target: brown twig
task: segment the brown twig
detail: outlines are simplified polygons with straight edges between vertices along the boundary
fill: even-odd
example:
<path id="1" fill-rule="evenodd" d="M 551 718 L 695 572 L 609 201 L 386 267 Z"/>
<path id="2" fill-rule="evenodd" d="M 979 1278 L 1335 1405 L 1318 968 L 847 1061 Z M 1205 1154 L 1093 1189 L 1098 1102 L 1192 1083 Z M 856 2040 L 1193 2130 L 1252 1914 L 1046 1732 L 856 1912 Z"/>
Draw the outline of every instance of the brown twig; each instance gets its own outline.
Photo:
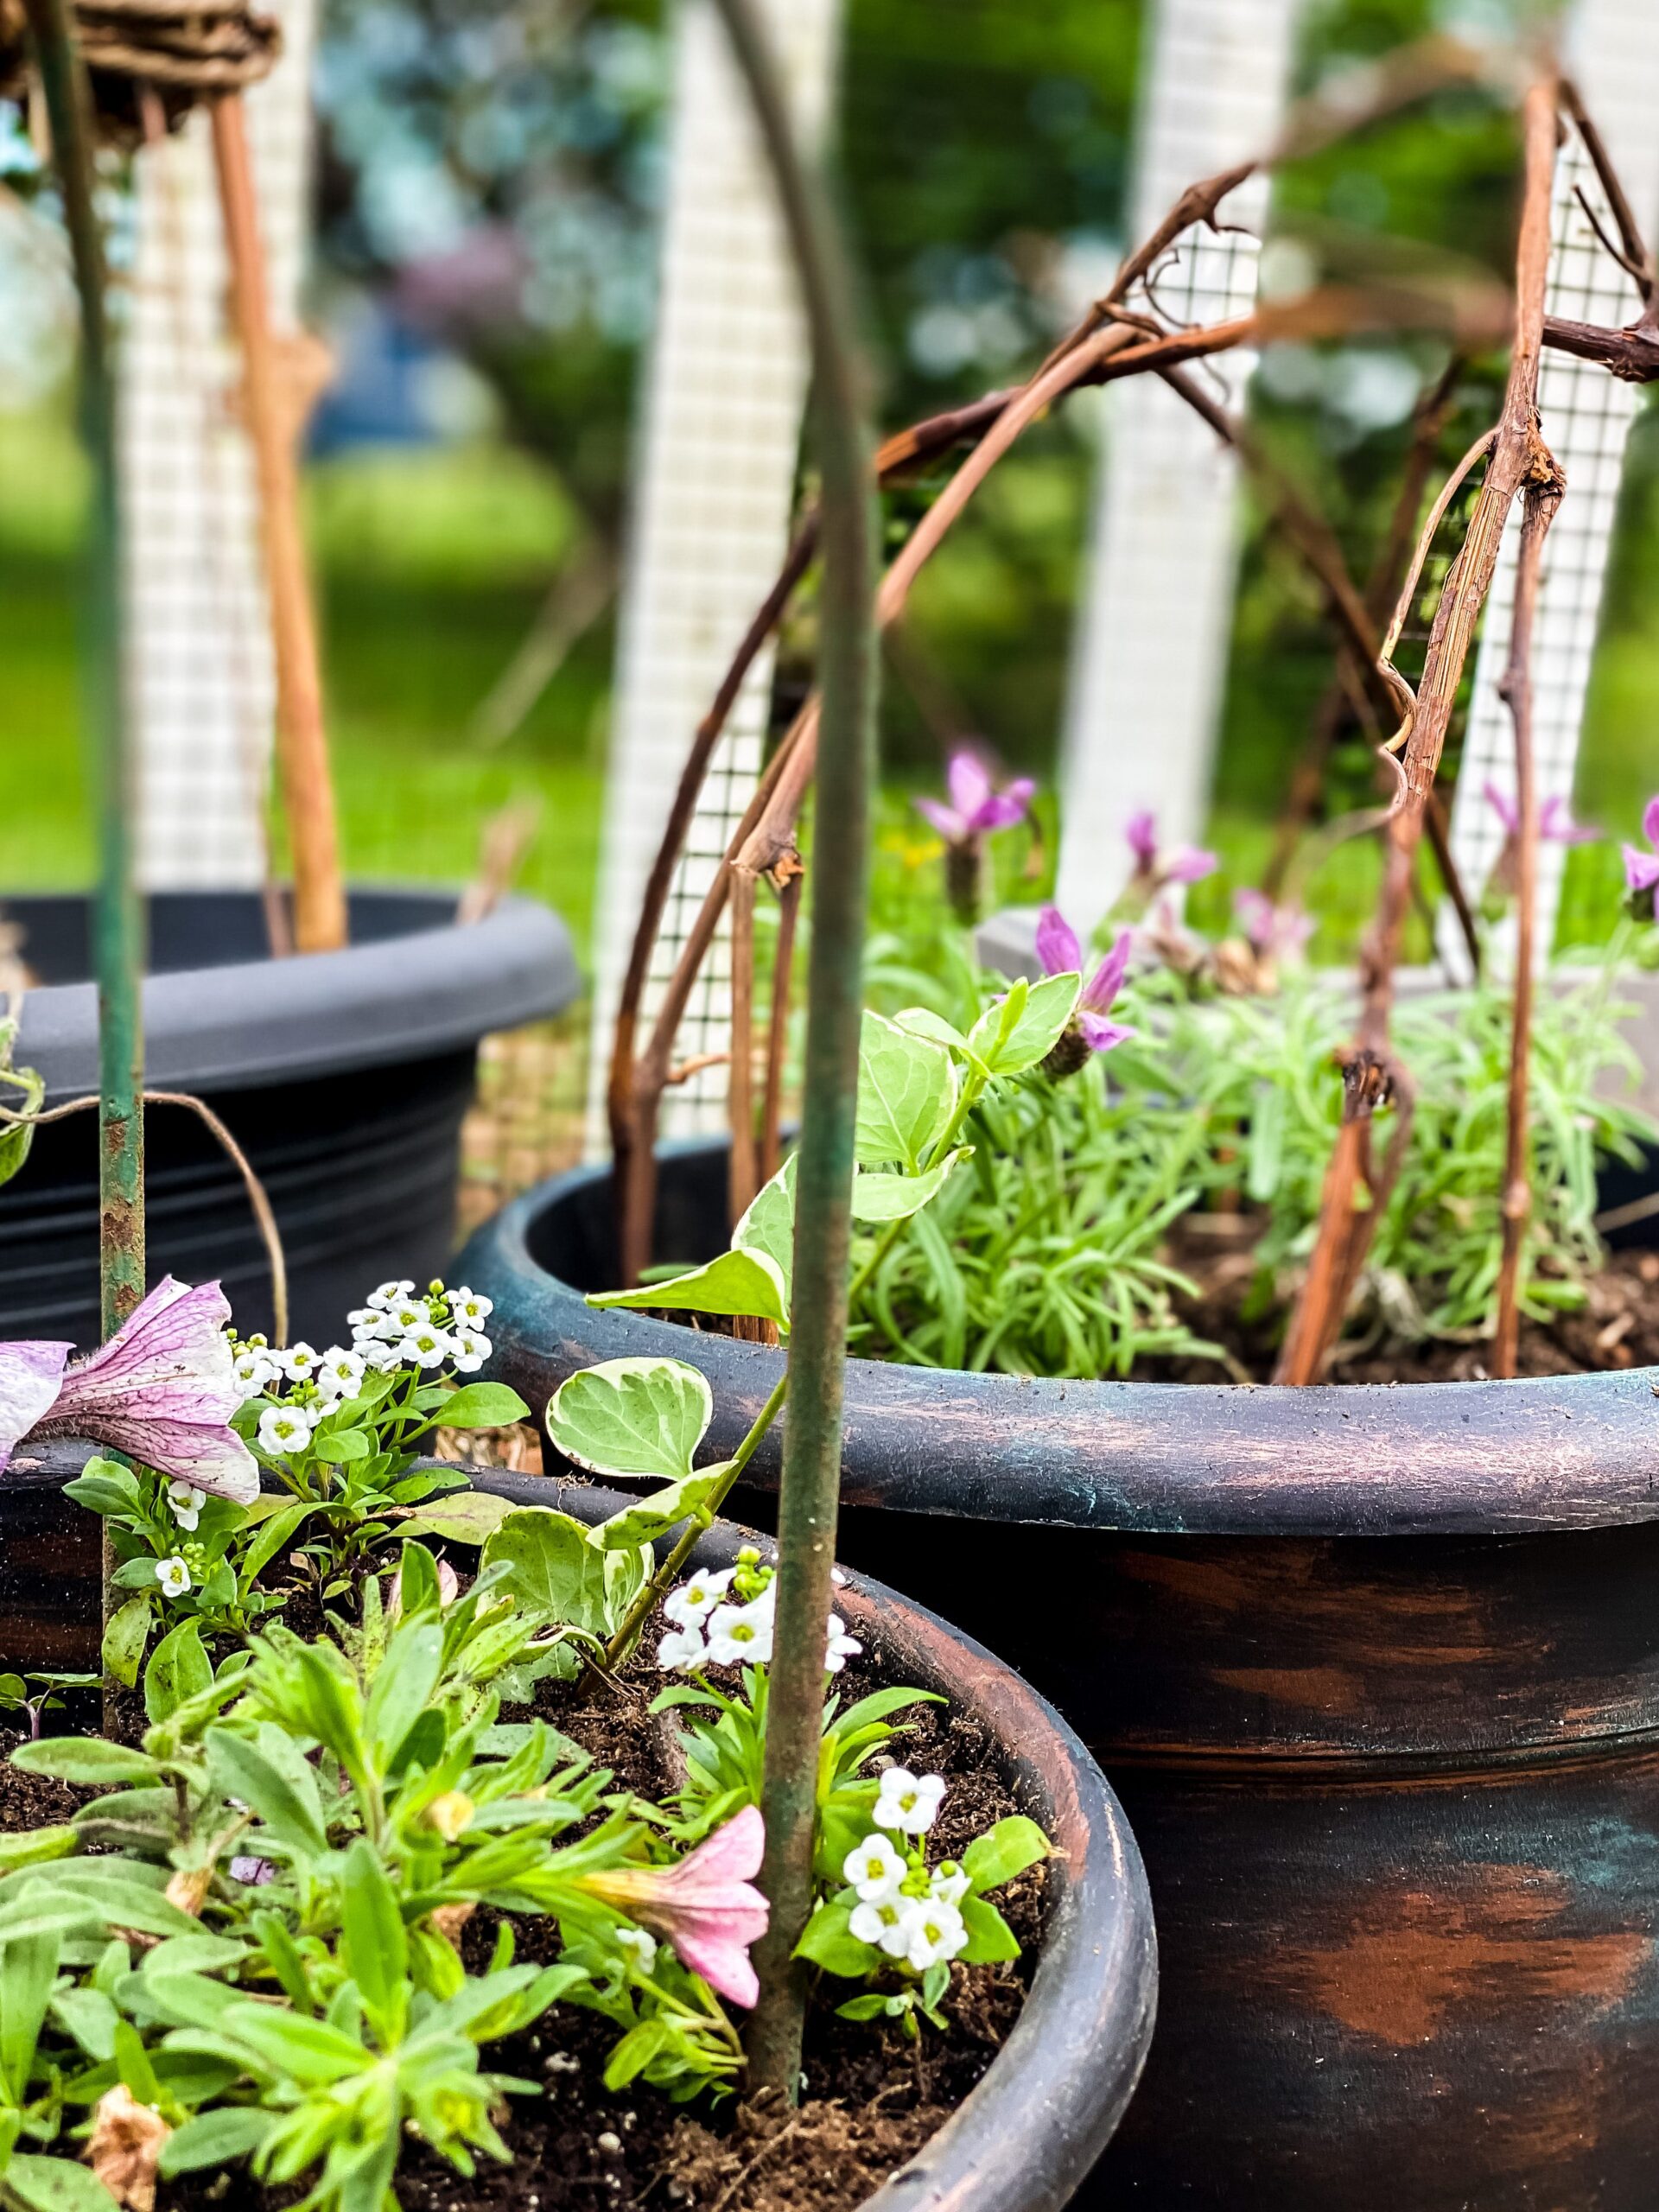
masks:
<path id="1" fill-rule="evenodd" d="M 1576 86 L 1570 79 L 1562 79 L 1560 88 L 1560 106 L 1572 121 L 1600 182 L 1618 234 L 1618 245 L 1607 238 L 1601 223 L 1580 189 L 1579 195 L 1581 207 L 1600 240 L 1636 285 L 1643 310 L 1632 329 L 1649 338 L 1659 338 L 1659 273 L 1598 126 L 1586 111 Z"/>
<path id="2" fill-rule="evenodd" d="M 728 1156 L 728 1218 L 734 1224 L 751 1205 L 758 1188 L 753 1081 L 754 922 L 758 879 L 741 869 L 734 874 L 731 887 L 731 1034 L 728 1092 L 728 1118 L 731 1141 Z"/>
<path id="3" fill-rule="evenodd" d="M 1545 449 L 1526 487 L 1508 663 L 1499 689 L 1510 711 L 1514 731 L 1517 817 L 1516 895 L 1517 921 L 1504 1174 L 1501 1197 L 1502 1241 L 1492 1372 L 1501 1378 L 1516 1373 L 1518 1348 L 1520 1273 L 1525 1232 L 1532 1202 L 1528 1163 L 1529 1086 L 1538 836 L 1538 809 L 1532 746 L 1533 693 L 1531 646 L 1539 594 L 1544 542 L 1565 489 L 1564 477 Z"/>
<path id="4" fill-rule="evenodd" d="M 1382 1204 L 1374 1186 L 1359 1201 L 1360 1141 L 1353 1128 L 1386 1098 L 1406 1094 L 1406 1083 L 1389 1046 L 1394 984 L 1418 843 L 1467 654 L 1496 569 L 1504 523 L 1516 495 L 1549 465 L 1537 429 L 1536 401 L 1550 243 L 1550 201 L 1556 134 L 1556 82 L 1546 76 L 1529 89 L 1523 106 L 1524 186 L 1517 251 L 1516 334 L 1503 407 L 1464 544 L 1452 564 L 1436 610 L 1421 677 L 1405 730 L 1401 802 L 1389 821 L 1379 911 L 1361 956 L 1362 1014 L 1345 1084 L 1343 1122 L 1323 1197 L 1314 1251 L 1290 1322 L 1275 1380 L 1300 1386 L 1316 1380 L 1325 1365 L 1363 1266 Z M 1402 1154 L 1404 1118 L 1402 1115 L 1390 1153 Z M 1366 1077 L 1357 1092 L 1351 1074 L 1357 1068 Z"/>
<path id="5" fill-rule="evenodd" d="M 795 939 L 801 899 L 802 873 L 798 868 L 788 873 L 779 894 L 779 912 L 769 1019 L 766 1066 L 760 1140 L 759 1180 L 764 1185 L 777 1172 L 780 1161 L 782 1105 Z"/>

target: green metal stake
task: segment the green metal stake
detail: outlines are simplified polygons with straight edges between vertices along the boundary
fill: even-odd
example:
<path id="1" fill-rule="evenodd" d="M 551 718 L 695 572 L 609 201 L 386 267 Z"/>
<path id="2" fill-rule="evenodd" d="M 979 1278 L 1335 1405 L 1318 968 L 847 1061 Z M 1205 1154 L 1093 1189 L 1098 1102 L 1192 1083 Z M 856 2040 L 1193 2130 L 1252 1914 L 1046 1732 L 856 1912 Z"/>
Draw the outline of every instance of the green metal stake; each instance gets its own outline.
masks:
<path id="1" fill-rule="evenodd" d="M 849 1247 L 875 685 L 873 610 L 876 537 L 872 470 L 849 277 L 829 200 L 798 151 L 777 68 L 750 0 L 716 0 L 756 115 L 798 273 L 813 351 L 815 439 L 822 478 L 822 717 L 818 753 L 803 1125 L 798 1166 L 793 1314 L 779 1512 L 779 1565 L 764 1792 L 766 1848 L 761 1881 L 772 1905 L 770 1930 L 755 1954 L 762 1986 L 748 2037 L 751 2089 L 795 2101 L 798 2090 L 805 1987 L 793 1954 L 810 1910 L 827 1617 L 830 1609 L 839 1486 Z"/>
<path id="2" fill-rule="evenodd" d="M 96 170 L 87 76 L 75 47 L 67 0 L 25 0 L 48 108 L 55 164 L 72 248 L 82 326 L 79 422 L 92 467 L 92 490 L 87 555 L 85 697 L 98 810 L 99 879 L 94 924 L 95 965 L 99 996 L 100 1324 L 107 1338 L 144 1295 L 144 1252 L 142 999 L 143 924 L 131 872 L 130 771 L 124 723 L 120 630 L 120 550 L 115 427 L 115 388 L 106 315 L 102 234 L 96 206 Z M 107 1621 L 112 1561 L 105 1535 L 103 1608 Z"/>

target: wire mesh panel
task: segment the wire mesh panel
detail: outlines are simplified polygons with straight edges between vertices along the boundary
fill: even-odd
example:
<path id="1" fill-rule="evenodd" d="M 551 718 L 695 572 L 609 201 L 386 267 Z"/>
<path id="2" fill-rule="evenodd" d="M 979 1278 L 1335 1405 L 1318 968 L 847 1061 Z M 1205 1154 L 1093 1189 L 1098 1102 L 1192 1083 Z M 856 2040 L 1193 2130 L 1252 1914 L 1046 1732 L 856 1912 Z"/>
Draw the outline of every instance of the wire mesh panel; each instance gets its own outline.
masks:
<path id="1" fill-rule="evenodd" d="M 124 505 L 128 670 L 138 779 L 137 871 L 146 887 L 227 887 L 259 882 L 265 868 L 264 807 L 275 692 L 251 451 L 238 417 L 239 361 L 228 334 L 226 262 L 207 113 L 198 111 L 178 133 L 138 155 L 137 236 L 121 372 L 121 461 Z M 267 261 L 272 322 L 279 336 L 296 331 L 307 232 L 313 0 L 278 0 L 284 56 L 269 79 L 244 95 Z"/>
<path id="2" fill-rule="evenodd" d="M 1106 396 L 1106 442 L 1087 577 L 1077 609 L 1065 736 L 1058 901 L 1076 927 L 1091 929 L 1119 887 L 1123 831 L 1132 812 L 1150 806 L 1166 840 L 1193 839 L 1202 829 L 1230 617 L 1236 559 L 1233 461 L 1208 429 L 1156 378 L 1134 378 Z M 1268 145 L 1284 105 L 1298 0 L 1160 0 L 1141 100 L 1131 237 L 1144 238 L 1186 186 Z M 1254 302 L 1267 181 L 1256 177 L 1228 197 L 1222 216 L 1249 231 L 1190 232 L 1132 303 L 1179 326 L 1248 314 Z M 1239 351 L 1220 356 L 1205 372 L 1234 404 L 1241 397 L 1254 357 Z"/>
<path id="3" fill-rule="evenodd" d="M 594 1151 L 604 1147 L 603 1094 L 611 1030 L 643 889 L 693 733 L 785 550 L 806 372 L 805 341 L 789 257 L 743 92 L 708 0 L 685 0 L 679 23 L 668 203 L 649 391 L 635 459 L 638 492 L 622 612 L 598 900 L 589 1137 Z M 741 692 L 715 756 L 671 896 L 645 1005 L 649 1014 L 755 784 L 764 732 L 772 661 L 763 654 Z M 836 0 L 766 0 L 762 10 L 789 79 L 798 123 L 810 134 L 820 129 L 829 94 Z M 729 1028 L 729 948 L 721 937 L 678 1032 L 683 1059 L 724 1052 Z M 727 1070 L 716 1064 L 671 1093 L 664 1125 L 678 1134 L 720 1125 L 724 1115 Z"/>
<path id="4" fill-rule="evenodd" d="M 1548 537 L 1532 650 L 1535 775 L 1541 806 L 1552 797 L 1570 799 L 1627 438 L 1639 395 L 1599 365 L 1547 351 L 1539 383 L 1542 433 L 1566 474 L 1567 492 Z M 1651 0 L 1581 0 L 1572 25 L 1570 66 L 1645 232 L 1659 211 L 1659 11 Z M 1508 529 L 1484 621 L 1451 830 L 1453 857 L 1472 895 L 1486 877 L 1503 842 L 1503 824 L 1483 793 L 1489 780 L 1510 797 L 1515 790 L 1513 723 L 1497 690 L 1509 648 L 1518 551 L 1519 504 Z M 1548 312 L 1575 321 L 1618 325 L 1632 319 L 1639 305 L 1634 286 L 1595 235 L 1581 194 L 1611 236 L 1617 236 L 1592 168 L 1575 135 L 1562 143 L 1555 175 Z M 1554 841 L 1540 845 L 1537 890 L 1538 945 L 1548 957 L 1560 897 L 1566 849 Z M 1455 974 L 1465 974 L 1468 959 L 1454 916 L 1440 916 L 1440 950 Z"/>

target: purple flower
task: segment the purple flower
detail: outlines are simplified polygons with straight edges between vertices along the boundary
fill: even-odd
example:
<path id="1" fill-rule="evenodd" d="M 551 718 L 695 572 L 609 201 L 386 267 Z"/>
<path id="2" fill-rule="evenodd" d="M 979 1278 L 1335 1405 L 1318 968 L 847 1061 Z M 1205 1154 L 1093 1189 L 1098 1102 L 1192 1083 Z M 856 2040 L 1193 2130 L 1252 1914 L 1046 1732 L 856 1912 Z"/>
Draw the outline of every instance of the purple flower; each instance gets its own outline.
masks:
<path id="1" fill-rule="evenodd" d="M 1134 1028 L 1107 1019 L 1123 981 L 1131 949 L 1132 933 L 1126 929 L 1119 932 L 1112 947 L 1083 987 L 1074 1020 L 1077 1029 L 1091 1051 L 1107 1052 L 1135 1034 Z M 1036 936 L 1036 949 L 1047 976 L 1083 971 L 1083 950 L 1076 934 L 1054 906 L 1042 908 Z"/>
<path id="2" fill-rule="evenodd" d="M 243 1402 L 224 1327 L 231 1312 L 217 1281 L 190 1289 L 168 1276 L 149 1294 L 116 1334 L 94 1353 L 64 1366 L 69 1347 L 47 1342 L 0 1344 L 0 1469 L 24 1435 L 86 1437 L 172 1478 L 246 1504 L 258 1494 L 258 1468 L 245 1444 L 228 1425 Z"/>
<path id="3" fill-rule="evenodd" d="M 1659 851 L 1645 852 L 1626 842 L 1623 849 L 1627 888 L 1634 893 L 1653 891 L 1659 884 Z M 1659 794 L 1648 802 L 1643 816 L 1643 833 L 1651 847 L 1659 847 Z"/>
<path id="4" fill-rule="evenodd" d="M 1276 905 L 1265 893 L 1249 887 L 1235 893 L 1234 912 L 1246 938 L 1257 954 L 1267 959 L 1291 959 L 1300 954 L 1315 926 L 1314 918 L 1298 905 Z"/>
<path id="5" fill-rule="evenodd" d="M 987 769 L 972 752 L 960 748 L 950 758 L 947 773 L 950 803 L 918 797 L 914 803 L 918 811 L 950 846 L 971 845 L 985 834 L 1014 825 L 1026 817 L 1036 785 L 1029 778 L 1016 779 L 998 792 Z"/>
<path id="6" fill-rule="evenodd" d="M 1135 873 L 1137 887 L 1147 898 L 1168 884 L 1192 884 L 1213 874 L 1219 863 L 1214 852 L 1183 845 L 1161 853 L 1158 845 L 1155 817 L 1150 810 L 1141 810 L 1130 817 L 1124 833 L 1135 864 Z"/>
<path id="7" fill-rule="evenodd" d="M 1541 840 L 1571 846 L 1596 840 L 1599 834 L 1595 829 L 1573 823 L 1567 800 L 1557 793 L 1546 799 L 1539 813 L 1538 834 Z M 1520 829 L 1519 804 L 1489 778 L 1483 785 L 1483 795 L 1497 817 L 1508 838 L 1518 838 Z"/>

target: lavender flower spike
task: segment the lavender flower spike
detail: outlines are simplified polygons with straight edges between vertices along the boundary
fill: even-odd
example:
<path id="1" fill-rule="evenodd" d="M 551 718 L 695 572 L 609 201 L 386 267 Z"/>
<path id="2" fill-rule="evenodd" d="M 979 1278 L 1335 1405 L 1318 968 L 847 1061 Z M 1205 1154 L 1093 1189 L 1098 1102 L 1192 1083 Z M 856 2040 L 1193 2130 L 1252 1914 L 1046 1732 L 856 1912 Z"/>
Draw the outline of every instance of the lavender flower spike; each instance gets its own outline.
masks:
<path id="1" fill-rule="evenodd" d="M 37 1340 L 0 1343 L 0 1473 L 3 1473 L 18 1443 L 48 1414 L 58 1398 L 65 1367 L 73 1346 L 67 1343 Z"/>
<path id="2" fill-rule="evenodd" d="M 947 771 L 949 804 L 929 798 L 918 798 L 913 804 L 924 817 L 952 847 L 970 844 L 985 834 L 1012 826 L 1026 816 L 1036 786 L 1030 778 L 1014 779 L 1001 791 L 996 791 L 982 762 L 965 747 L 952 753 Z"/>
<path id="3" fill-rule="evenodd" d="M 1119 932 L 1113 945 L 1083 986 L 1074 1018 L 1042 1065 L 1052 1078 L 1076 1073 L 1085 1063 L 1090 1052 L 1108 1052 L 1136 1034 L 1133 1027 L 1108 1019 L 1126 974 L 1133 934 L 1127 929 Z M 1036 949 L 1047 976 L 1082 972 L 1083 950 L 1077 936 L 1055 906 L 1042 908 L 1036 936 Z"/>
<path id="4" fill-rule="evenodd" d="M 1220 863 L 1213 852 L 1183 845 L 1161 852 L 1158 845 L 1155 817 L 1150 810 L 1141 810 L 1129 817 L 1124 833 L 1135 861 L 1134 888 L 1145 901 L 1169 884 L 1192 884 L 1213 874 Z"/>
<path id="5" fill-rule="evenodd" d="M 1600 833 L 1592 828 L 1573 823 L 1566 799 L 1557 793 L 1546 799 L 1539 812 L 1538 834 L 1541 841 L 1571 846 L 1596 840 Z M 1497 816 L 1508 838 L 1518 838 L 1520 827 L 1518 802 L 1503 791 L 1491 779 L 1483 784 L 1483 795 Z"/>
<path id="6" fill-rule="evenodd" d="M 242 1402 L 224 1328 L 231 1311 L 217 1281 L 190 1288 L 168 1276 L 151 1292 L 113 1337 L 95 1352 L 70 1364 L 48 1413 L 37 1421 L 34 1432 L 41 1437 L 80 1435 L 127 1454 L 143 1465 L 205 1491 L 247 1504 L 258 1494 L 257 1463 L 229 1424 Z"/>
<path id="7" fill-rule="evenodd" d="M 1247 887 L 1235 893 L 1234 912 L 1247 940 L 1256 954 L 1268 960 L 1295 959 L 1304 949 L 1315 927 L 1315 919 L 1297 904 L 1276 905 L 1263 891 Z"/>
<path id="8" fill-rule="evenodd" d="M 1659 886 L 1659 850 L 1644 853 L 1627 842 L 1623 848 L 1627 889 L 1634 893 L 1650 892 Z M 1659 794 L 1648 801 L 1643 815 L 1643 832 L 1651 847 L 1659 848 Z"/>

